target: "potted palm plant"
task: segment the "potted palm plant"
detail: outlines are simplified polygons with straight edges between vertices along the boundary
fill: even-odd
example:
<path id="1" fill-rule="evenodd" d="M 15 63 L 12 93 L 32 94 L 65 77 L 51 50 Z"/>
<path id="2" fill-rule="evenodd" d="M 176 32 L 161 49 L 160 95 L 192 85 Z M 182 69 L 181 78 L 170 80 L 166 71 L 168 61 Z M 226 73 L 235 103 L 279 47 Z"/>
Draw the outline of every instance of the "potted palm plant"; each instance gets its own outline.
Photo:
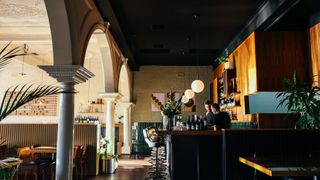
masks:
<path id="1" fill-rule="evenodd" d="M 280 99 L 278 106 L 286 106 L 288 111 L 289 112 L 298 114 L 299 118 L 296 124 L 295 128 L 310 129 L 320 129 L 320 88 L 318 87 L 312 86 L 312 83 L 308 84 L 301 84 L 297 76 L 294 72 L 292 79 L 284 79 L 284 83 L 287 88 L 287 90 L 283 92 L 278 93 L 276 97 Z"/>

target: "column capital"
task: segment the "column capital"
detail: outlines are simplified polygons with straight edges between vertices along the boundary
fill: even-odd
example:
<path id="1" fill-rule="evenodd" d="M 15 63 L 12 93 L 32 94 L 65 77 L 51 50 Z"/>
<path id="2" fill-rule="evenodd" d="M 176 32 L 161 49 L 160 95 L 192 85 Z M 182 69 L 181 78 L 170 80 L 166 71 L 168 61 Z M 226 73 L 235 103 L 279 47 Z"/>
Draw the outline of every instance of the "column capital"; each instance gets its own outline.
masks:
<path id="1" fill-rule="evenodd" d="M 121 95 L 120 93 L 99 93 L 100 96 L 107 101 L 112 101 L 113 102 L 119 99 L 120 99 Z"/>
<path id="2" fill-rule="evenodd" d="M 120 102 L 116 105 L 118 105 L 118 107 L 126 109 L 131 107 L 135 104 L 131 102 Z"/>
<path id="3" fill-rule="evenodd" d="M 76 84 L 82 83 L 86 81 L 94 76 L 94 74 L 87 69 L 80 65 L 55 65 L 51 66 L 45 65 L 39 65 L 41 66 L 37 66 L 47 72 L 50 76 L 54 78 L 59 82 L 72 82 Z"/>

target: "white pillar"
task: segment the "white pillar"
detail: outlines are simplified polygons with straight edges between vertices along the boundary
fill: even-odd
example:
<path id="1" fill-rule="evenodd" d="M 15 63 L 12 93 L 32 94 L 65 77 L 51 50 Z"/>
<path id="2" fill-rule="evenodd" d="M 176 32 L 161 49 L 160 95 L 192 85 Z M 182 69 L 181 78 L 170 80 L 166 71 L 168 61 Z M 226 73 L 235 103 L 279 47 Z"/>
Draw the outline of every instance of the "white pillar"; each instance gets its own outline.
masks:
<path id="1" fill-rule="evenodd" d="M 128 102 L 123 102 L 119 103 L 119 108 L 120 106 L 123 110 L 123 139 L 124 137 L 123 141 L 122 154 L 131 154 L 132 140 L 132 132 L 131 115 L 131 111 L 132 103 Z"/>
<path id="2" fill-rule="evenodd" d="M 57 79 L 61 84 L 61 90 L 59 106 L 57 145 L 56 176 L 56 180 L 62 180 L 60 179 L 70 180 L 72 179 L 73 165 L 73 148 L 74 126 L 74 98 L 75 90 L 74 88 L 75 84 L 84 82 L 88 79 L 94 76 L 90 71 L 81 66 L 75 65 L 57 65 L 53 66 L 38 66 L 47 72 L 51 76 Z"/>
<path id="3" fill-rule="evenodd" d="M 100 94 L 104 99 L 106 104 L 105 109 L 106 116 L 106 120 L 105 124 L 106 128 L 105 135 L 106 133 L 106 138 L 110 143 L 111 141 L 111 145 L 108 145 L 107 152 L 110 153 L 114 154 L 115 152 L 115 144 L 116 144 L 114 140 L 115 138 L 115 126 L 114 115 L 115 109 L 114 105 L 116 102 L 116 101 L 120 96 L 120 94 L 118 93 L 102 93 L 104 94 Z"/>

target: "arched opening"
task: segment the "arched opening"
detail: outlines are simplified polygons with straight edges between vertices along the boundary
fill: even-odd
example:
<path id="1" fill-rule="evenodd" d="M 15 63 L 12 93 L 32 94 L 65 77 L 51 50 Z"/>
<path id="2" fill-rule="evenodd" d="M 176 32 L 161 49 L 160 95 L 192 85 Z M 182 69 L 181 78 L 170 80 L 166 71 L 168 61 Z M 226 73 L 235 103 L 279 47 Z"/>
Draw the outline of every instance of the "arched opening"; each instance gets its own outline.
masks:
<path id="1" fill-rule="evenodd" d="M 130 76 L 130 72 L 128 68 L 127 64 L 123 64 L 120 71 L 119 82 L 119 86 L 118 88 L 119 92 L 122 96 L 121 101 L 124 102 L 130 102 L 131 100 L 131 89 Z"/>
<path id="2" fill-rule="evenodd" d="M 105 92 L 105 88 L 107 84 L 112 84 L 113 81 L 109 83 L 110 75 L 112 78 L 112 63 L 110 54 L 109 45 L 103 31 L 97 29 L 91 36 L 86 49 L 85 57 L 83 66 L 95 75 L 95 76 L 84 83 L 76 85 L 77 94 L 75 100 L 75 111 L 76 116 L 80 117 L 84 116 L 88 117 L 92 117 L 93 119 L 98 118 L 101 124 L 105 122 L 105 117 L 104 106 L 102 103 L 103 100 L 101 98 L 100 93 Z M 103 41 L 101 36 L 105 36 Z"/>

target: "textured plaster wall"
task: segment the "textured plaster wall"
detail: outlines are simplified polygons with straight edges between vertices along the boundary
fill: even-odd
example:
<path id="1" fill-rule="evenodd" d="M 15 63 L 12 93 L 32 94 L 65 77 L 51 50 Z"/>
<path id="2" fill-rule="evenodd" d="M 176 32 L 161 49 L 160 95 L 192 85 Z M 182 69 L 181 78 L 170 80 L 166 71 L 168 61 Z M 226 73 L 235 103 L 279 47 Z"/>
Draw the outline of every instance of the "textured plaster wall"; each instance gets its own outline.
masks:
<path id="1" fill-rule="evenodd" d="M 205 87 L 204 91 L 196 95 L 196 110 L 198 115 L 204 114 L 205 112 L 203 104 L 206 100 L 210 99 L 210 84 L 212 81 L 213 71 L 211 66 L 200 66 L 196 67 L 194 66 L 190 67 L 186 66 L 141 66 L 140 71 L 133 72 L 133 101 L 135 104 L 134 108 L 132 112 L 132 122 L 160 122 L 162 118 L 159 112 L 151 112 L 151 94 L 155 92 L 163 92 L 165 93 L 171 90 L 173 91 L 184 92 L 186 88 L 191 88 L 191 82 L 196 78 L 199 72 L 199 78 L 205 83 Z M 183 119 L 185 119 L 187 115 L 194 114 L 196 113 L 187 113 L 183 112 Z M 184 77 L 178 76 L 178 74 L 184 74 Z"/>

